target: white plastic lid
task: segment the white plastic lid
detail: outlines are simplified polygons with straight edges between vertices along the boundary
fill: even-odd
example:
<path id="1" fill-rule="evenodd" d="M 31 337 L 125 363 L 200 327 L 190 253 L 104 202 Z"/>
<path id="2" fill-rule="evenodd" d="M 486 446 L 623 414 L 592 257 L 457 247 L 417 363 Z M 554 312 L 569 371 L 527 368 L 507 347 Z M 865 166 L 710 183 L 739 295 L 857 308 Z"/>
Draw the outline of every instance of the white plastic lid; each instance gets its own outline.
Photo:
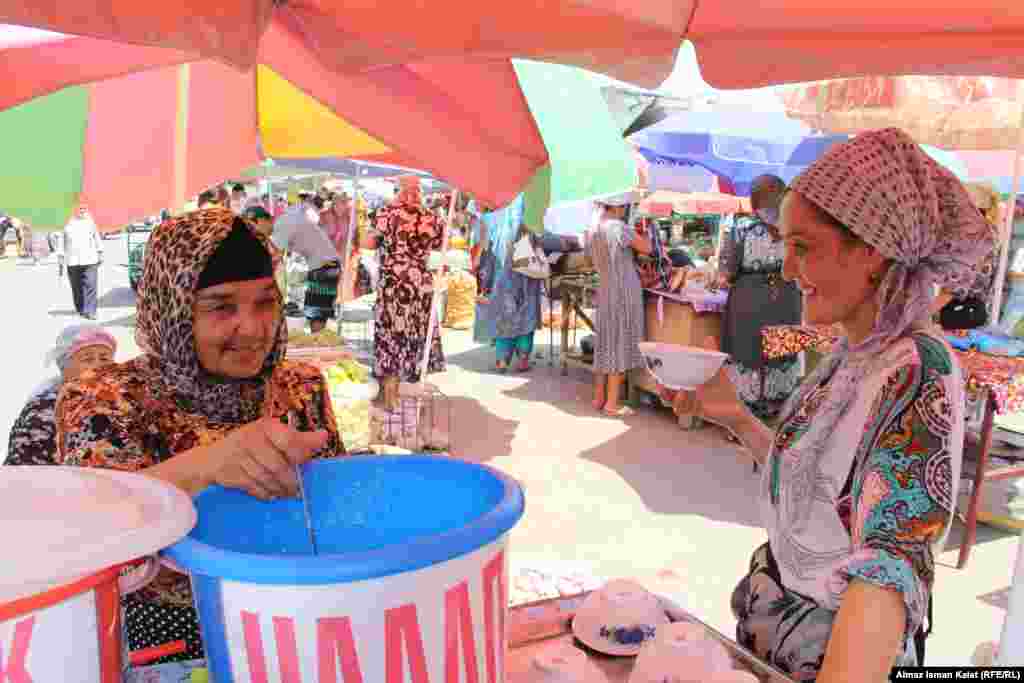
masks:
<path id="1" fill-rule="evenodd" d="M 37 466 L 0 466 L 0 537 L 16 554 L 16 561 L 0 563 L 0 603 L 11 601 L 133 559 L 144 557 L 175 543 L 186 535 L 196 524 L 196 511 L 188 495 L 172 485 L 144 475 L 92 468 Z"/>

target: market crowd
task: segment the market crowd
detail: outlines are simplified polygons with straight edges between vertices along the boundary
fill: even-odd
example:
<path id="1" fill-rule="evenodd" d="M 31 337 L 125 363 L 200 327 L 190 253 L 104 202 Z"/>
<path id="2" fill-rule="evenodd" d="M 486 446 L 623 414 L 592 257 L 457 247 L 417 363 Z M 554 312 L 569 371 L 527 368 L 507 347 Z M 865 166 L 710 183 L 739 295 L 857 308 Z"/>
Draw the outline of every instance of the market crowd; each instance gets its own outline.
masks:
<path id="1" fill-rule="evenodd" d="M 930 625 L 936 558 L 953 518 L 962 452 L 965 401 L 961 370 L 934 318 L 949 301 L 982 296 L 991 285 L 994 233 L 984 209 L 955 177 L 898 129 L 863 134 L 833 147 L 788 186 L 775 176 L 755 181 L 750 214 L 734 221 L 708 285 L 729 290 L 721 337 L 705 342 L 728 353 L 731 360 L 710 382 L 692 392 L 658 392 L 679 414 L 699 414 L 728 428 L 762 470 L 759 498 L 768 541 L 754 551 L 731 598 L 740 644 L 801 681 L 881 681 L 892 666 L 920 663 Z M 269 196 L 248 199 L 243 186 L 203 193 L 197 210 L 161 222 L 149 240 L 140 290 L 137 337 L 144 354 L 127 362 L 111 363 L 117 345 L 106 330 L 87 324 L 65 329 L 47 358 L 59 372 L 34 392 L 12 432 L 7 464 L 55 464 L 143 471 L 193 494 L 215 482 L 266 499 L 297 495 L 293 464 L 345 454 L 320 370 L 284 357 L 289 336 L 279 275 L 286 253 L 300 256 L 308 266 L 302 313 L 313 335 L 335 316 L 335 302 L 375 291 L 375 370 L 386 409 L 396 406 L 399 385 L 445 369 L 441 334 L 428 335 L 435 282 L 429 255 L 442 249 L 450 195 L 424 199 L 419 177 L 402 176 L 395 196 L 373 206 L 356 204 L 345 194 L 309 193 L 289 207 Z M 644 290 L 687 279 L 693 268 L 674 261 L 656 226 L 637 215 L 635 197 L 603 202 L 581 239 L 534 233 L 525 226 L 523 196 L 504 208 L 460 201 L 454 238 L 469 249 L 476 287 L 475 340 L 494 346 L 494 372 L 530 371 L 534 333 L 543 323 L 541 304 L 551 253 L 581 252 L 597 275 L 593 409 L 611 418 L 629 416 L 621 397 L 628 372 L 645 366 L 638 346 L 645 337 Z M 188 579 L 165 569 L 150 586 L 124 600 L 129 647 L 136 650 L 179 638 L 188 644 L 183 660 L 203 655 Z M 760 335 L 765 326 L 801 322 L 842 327 L 841 345 L 800 381 L 795 360 L 766 361 Z M 93 318 L 94 267 L 87 211 L 82 207 L 65 233 L 64 251 L 81 289 L 82 316 Z M 377 250 L 376 275 L 362 277 L 361 248 Z"/>

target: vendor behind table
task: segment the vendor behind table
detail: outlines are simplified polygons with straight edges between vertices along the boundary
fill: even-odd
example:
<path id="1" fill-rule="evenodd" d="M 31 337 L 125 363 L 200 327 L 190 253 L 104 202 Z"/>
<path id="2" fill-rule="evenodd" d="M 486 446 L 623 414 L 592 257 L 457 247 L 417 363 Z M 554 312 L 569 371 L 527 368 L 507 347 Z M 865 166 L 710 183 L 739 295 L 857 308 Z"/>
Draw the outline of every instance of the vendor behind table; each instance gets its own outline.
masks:
<path id="1" fill-rule="evenodd" d="M 315 457 L 330 457 L 343 453 L 325 381 L 318 368 L 284 359 L 288 334 L 280 291 L 273 278 L 273 263 L 267 239 L 228 209 L 218 207 L 189 213 L 159 225 L 149 240 L 137 313 L 136 338 L 144 354 L 126 363 L 108 365 L 65 384 L 57 405 L 57 464 L 139 471 L 173 484 L 193 496 L 211 484 L 237 489 L 266 500 L 299 495 L 295 466 Z M 129 649 L 140 650 L 184 639 L 187 651 L 174 657 L 183 661 L 204 655 L 188 578 L 164 569 L 153 583 L 123 600 Z M 282 422 L 292 412 L 299 416 L 296 429 Z"/>

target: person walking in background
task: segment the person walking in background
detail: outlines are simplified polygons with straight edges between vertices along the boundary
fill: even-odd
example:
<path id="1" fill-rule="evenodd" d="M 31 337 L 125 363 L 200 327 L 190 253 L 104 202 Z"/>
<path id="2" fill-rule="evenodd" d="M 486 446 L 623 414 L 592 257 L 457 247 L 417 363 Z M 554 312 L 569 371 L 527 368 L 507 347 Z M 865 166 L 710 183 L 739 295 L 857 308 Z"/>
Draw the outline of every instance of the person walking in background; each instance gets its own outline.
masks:
<path id="1" fill-rule="evenodd" d="M 328 320 L 335 318 L 335 302 L 341 270 L 341 263 L 335 247 L 319 225 L 319 213 L 312 205 L 304 202 L 289 209 L 273 225 L 272 242 L 280 251 L 296 253 L 304 259 L 308 268 L 306 293 L 304 304 L 304 314 L 313 335 L 323 330 Z"/>
<path id="2" fill-rule="evenodd" d="M 56 255 L 58 268 L 58 280 L 64 277 L 65 263 L 64 238 L 63 231 L 58 230 L 50 233 L 48 239 L 51 252 Z"/>
<path id="3" fill-rule="evenodd" d="M 520 224 L 517 230 L 498 230 L 491 238 L 491 248 L 494 258 L 502 264 L 500 268 L 491 268 L 488 279 L 482 283 L 484 290 L 480 297 L 481 303 L 488 304 L 494 321 L 496 359 L 495 370 L 502 374 L 512 367 L 514 357 L 518 357 L 518 363 L 514 368 L 519 372 L 525 372 L 531 369 L 530 360 L 533 350 L 535 332 L 539 326 L 541 315 L 541 297 L 542 281 L 522 274 L 513 269 L 513 257 L 517 242 L 525 237 L 537 248 L 537 241 L 525 224 Z"/>
<path id="4" fill-rule="evenodd" d="M 23 222 L 21 228 L 21 232 L 23 251 L 22 256 L 26 259 L 31 259 L 34 266 L 38 264 L 41 255 L 38 243 L 41 235 L 36 234 L 29 223 Z"/>
<path id="5" fill-rule="evenodd" d="M 96 320 L 97 303 L 98 267 L 102 262 L 103 246 L 95 224 L 89 214 L 87 206 L 83 203 L 78 208 L 75 215 L 64 228 L 63 239 L 69 281 L 71 286 L 75 309 L 78 314 L 90 320 Z"/>
<path id="6" fill-rule="evenodd" d="M 247 196 L 246 191 L 244 186 L 240 184 L 235 184 L 232 188 L 229 203 L 231 210 L 238 215 L 241 215 L 245 208 L 245 204 Z"/>

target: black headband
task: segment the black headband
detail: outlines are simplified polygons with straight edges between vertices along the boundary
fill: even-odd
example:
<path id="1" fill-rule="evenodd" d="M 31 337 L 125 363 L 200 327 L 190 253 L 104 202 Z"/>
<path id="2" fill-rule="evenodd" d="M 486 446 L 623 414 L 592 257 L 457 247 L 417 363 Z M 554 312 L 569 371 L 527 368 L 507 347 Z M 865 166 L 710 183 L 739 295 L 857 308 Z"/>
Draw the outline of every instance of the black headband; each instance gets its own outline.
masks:
<path id="1" fill-rule="evenodd" d="M 227 283 L 270 278 L 274 276 L 272 259 L 268 250 L 241 218 L 235 218 L 231 231 L 211 255 L 197 282 L 196 291 Z"/>

